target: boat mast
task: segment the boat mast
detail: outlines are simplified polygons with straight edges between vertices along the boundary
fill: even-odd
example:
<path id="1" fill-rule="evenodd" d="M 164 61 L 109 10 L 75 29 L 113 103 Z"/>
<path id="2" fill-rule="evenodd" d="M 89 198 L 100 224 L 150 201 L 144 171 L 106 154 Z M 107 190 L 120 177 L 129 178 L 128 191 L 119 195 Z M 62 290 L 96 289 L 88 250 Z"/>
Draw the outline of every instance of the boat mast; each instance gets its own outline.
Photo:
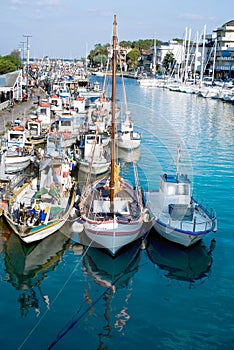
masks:
<path id="1" fill-rule="evenodd" d="M 152 70 L 154 77 L 156 73 L 156 56 L 157 58 L 156 54 L 157 56 L 156 49 L 156 34 L 154 34 L 154 46 L 153 51 L 154 49 L 153 54 L 153 65 Z"/>
<path id="2" fill-rule="evenodd" d="M 113 30 L 113 43 L 112 52 L 113 50 L 112 57 L 112 118 L 111 139 L 111 168 L 110 189 L 110 212 L 113 213 L 114 211 L 114 207 L 115 185 L 115 127 L 116 99 L 116 72 L 117 50 L 117 39 L 116 30 L 117 24 L 116 19 L 116 15 L 114 15 Z"/>

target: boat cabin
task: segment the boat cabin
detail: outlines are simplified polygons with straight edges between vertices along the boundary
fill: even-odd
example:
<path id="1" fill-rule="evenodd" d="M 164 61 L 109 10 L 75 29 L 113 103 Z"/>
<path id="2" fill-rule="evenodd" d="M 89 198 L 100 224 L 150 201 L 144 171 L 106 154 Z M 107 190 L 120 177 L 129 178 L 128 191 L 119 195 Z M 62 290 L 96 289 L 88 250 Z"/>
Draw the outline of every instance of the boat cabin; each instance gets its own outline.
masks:
<path id="1" fill-rule="evenodd" d="M 62 113 L 62 117 L 61 115 L 53 124 L 58 132 L 73 132 L 73 119 L 71 115 L 71 113 L 67 112 L 69 113 Z"/>
<path id="2" fill-rule="evenodd" d="M 89 158 L 92 154 L 93 152 L 93 158 L 100 158 L 103 150 L 101 137 L 100 135 L 92 134 L 84 134 L 86 135 L 81 135 L 80 140 L 79 149 L 81 150 L 82 154 L 82 158 L 86 158 L 85 159 Z"/>
<path id="3" fill-rule="evenodd" d="M 53 95 L 49 98 L 50 108 L 53 113 L 60 112 L 63 110 L 63 103 L 62 98 L 56 95 Z"/>
<path id="4" fill-rule="evenodd" d="M 42 127 L 45 128 L 49 126 L 51 122 L 51 115 L 50 104 L 51 103 L 42 101 L 39 105 L 36 112 L 37 116 L 37 117 L 41 122 Z"/>
<path id="5" fill-rule="evenodd" d="M 30 136 L 40 136 L 41 134 L 41 123 L 40 121 L 36 119 L 37 120 L 27 120 L 26 125 L 27 128 L 29 132 Z"/>
<path id="6" fill-rule="evenodd" d="M 74 110 L 80 113 L 85 113 L 86 103 L 86 99 L 83 97 L 78 96 L 74 99 L 73 104 Z"/>
<path id="7" fill-rule="evenodd" d="M 182 174 L 174 175 L 163 174 L 160 179 L 159 200 L 159 204 L 162 210 L 170 213 L 177 208 L 179 210 L 183 210 L 189 207 L 191 202 L 191 183 L 187 176 Z"/>

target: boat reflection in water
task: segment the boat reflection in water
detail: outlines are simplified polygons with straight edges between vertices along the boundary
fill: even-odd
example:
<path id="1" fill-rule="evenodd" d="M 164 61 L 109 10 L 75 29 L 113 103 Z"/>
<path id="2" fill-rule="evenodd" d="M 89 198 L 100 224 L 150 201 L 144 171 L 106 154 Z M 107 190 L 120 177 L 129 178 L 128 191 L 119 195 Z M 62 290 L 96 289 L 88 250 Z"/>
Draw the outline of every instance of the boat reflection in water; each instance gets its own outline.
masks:
<path id="1" fill-rule="evenodd" d="M 117 157 L 121 162 L 122 163 L 136 163 L 140 161 L 141 157 L 141 149 L 139 148 L 130 150 L 120 149 L 122 148 L 117 148 Z"/>
<path id="2" fill-rule="evenodd" d="M 141 240 L 137 240 L 130 244 L 127 249 L 125 248 L 114 258 L 104 250 L 92 247 L 91 247 L 83 254 L 82 262 L 85 274 L 92 279 L 95 283 L 104 288 L 102 296 L 103 303 L 98 305 L 104 306 L 104 324 L 100 333 L 98 330 L 99 344 L 98 350 L 106 348 L 103 342 L 104 338 L 112 338 L 113 331 L 122 332 L 131 316 L 128 313 L 128 305 L 132 292 L 132 279 L 138 270 L 141 259 Z M 96 289 L 90 281 L 88 281 L 85 296 L 86 301 L 89 306 L 92 301 L 92 295 Z M 103 313 L 103 308 L 100 312 L 97 305 L 89 314 L 89 327 L 96 327 L 92 323 L 97 316 L 98 312 Z M 102 316 L 99 313 L 100 321 Z M 93 320 L 91 317 L 93 314 Z"/>
<path id="3" fill-rule="evenodd" d="M 193 246 L 186 248 L 176 245 L 163 238 L 158 235 L 155 235 L 154 229 L 152 229 L 147 238 L 147 242 L 146 249 L 149 259 L 161 269 L 161 270 L 166 271 L 165 276 L 169 278 L 188 282 L 192 284 L 196 281 L 207 277 L 211 268 L 212 262 L 212 252 L 215 247 L 215 239 L 211 240 L 210 246 L 209 250 L 201 240 Z"/>
<path id="4" fill-rule="evenodd" d="M 40 299 L 49 309 L 49 297 L 43 294 L 40 285 L 43 279 L 47 277 L 49 272 L 54 270 L 59 264 L 63 253 L 70 247 L 70 240 L 58 231 L 55 235 L 50 236 L 39 242 L 29 245 L 25 245 L 18 236 L 11 234 L 9 238 L 5 243 L 4 249 L 5 251 L 5 260 L 6 272 L 8 276 L 8 280 L 17 290 L 22 291 L 18 299 L 22 316 L 26 316 L 29 312 L 31 308 L 34 308 L 37 315 L 40 313 L 40 305 L 39 307 Z"/>

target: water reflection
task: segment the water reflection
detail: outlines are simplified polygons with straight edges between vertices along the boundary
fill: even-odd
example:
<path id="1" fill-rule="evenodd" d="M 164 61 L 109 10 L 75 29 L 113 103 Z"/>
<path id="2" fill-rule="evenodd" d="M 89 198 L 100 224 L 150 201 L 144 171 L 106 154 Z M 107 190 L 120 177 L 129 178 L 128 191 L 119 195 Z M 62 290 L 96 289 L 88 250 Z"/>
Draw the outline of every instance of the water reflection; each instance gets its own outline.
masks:
<path id="1" fill-rule="evenodd" d="M 121 162 L 122 163 L 136 163 L 140 161 L 141 157 L 141 151 L 140 146 L 139 148 L 131 150 L 127 150 L 119 148 L 117 148 L 117 157 Z"/>
<path id="2" fill-rule="evenodd" d="M 212 252 L 215 246 L 215 241 L 212 239 L 209 250 L 202 241 L 191 247 L 187 248 L 180 247 L 167 241 L 163 238 L 156 235 L 152 230 L 147 238 L 146 249 L 149 259 L 163 271 L 165 271 L 164 276 L 170 279 L 174 279 L 188 282 L 192 284 L 196 281 L 207 277 L 211 268 L 212 262 Z"/>
<path id="3" fill-rule="evenodd" d="M 104 340 L 113 336 L 113 329 L 119 332 L 123 332 L 123 330 L 131 316 L 128 311 L 128 305 L 132 292 L 132 279 L 138 270 L 141 258 L 141 239 L 128 246 L 128 249 L 124 249 L 114 258 L 101 249 L 91 247 L 83 254 L 82 262 L 85 274 L 101 287 L 105 288 L 102 297 L 104 308 L 104 324 L 100 332 L 98 333 L 99 345 L 98 349 L 105 349 Z M 84 297 L 88 305 L 94 304 L 92 300 L 93 287 L 93 283 L 88 282 Z M 90 309 L 89 318 L 86 319 L 90 327 L 96 315 L 96 312 L 94 308 Z M 111 305 L 115 298 L 115 300 L 115 308 L 113 310 Z M 119 309 L 116 306 L 120 302 Z M 117 308 L 119 312 L 115 312 Z M 121 291 L 122 293 L 117 293 Z"/>
<path id="4" fill-rule="evenodd" d="M 64 252 L 70 245 L 70 240 L 65 236 L 59 232 L 59 233 L 46 238 L 37 244 L 25 245 L 15 234 L 11 234 L 4 244 L 5 260 L 5 264 L 7 276 L 7 281 L 11 283 L 17 290 L 22 291 L 18 299 L 22 316 L 26 316 L 31 308 L 35 309 L 37 316 L 40 312 L 40 304 L 41 302 L 45 304 L 48 309 L 49 307 L 49 297 L 42 292 L 41 283 L 47 276 L 49 272 L 53 271 L 58 266 Z"/>

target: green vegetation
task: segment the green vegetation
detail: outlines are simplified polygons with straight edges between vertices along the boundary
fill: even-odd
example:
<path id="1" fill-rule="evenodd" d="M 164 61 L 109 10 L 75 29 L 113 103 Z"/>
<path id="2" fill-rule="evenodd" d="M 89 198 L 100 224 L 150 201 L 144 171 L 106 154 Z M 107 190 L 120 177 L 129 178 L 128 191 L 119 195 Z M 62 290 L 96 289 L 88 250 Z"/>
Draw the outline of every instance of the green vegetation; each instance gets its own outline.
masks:
<path id="1" fill-rule="evenodd" d="M 107 62 L 108 56 L 108 47 L 111 45 L 107 44 L 103 46 L 99 43 L 100 44 L 96 44 L 94 49 L 90 51 L 89 56 L 88 54 L 88 59 L 90 63 L 90 65 L 98 67 L 99 66 L 105 66 Z"/>
<path id="2" fill-rule="evenodd" d="M 128 68 L 129 72 L 130 70 L 134 70 L 136 69 L 138 64 L 138 60 L 140 56 L 140 50 L 137 48 L 133 48 L 126 56 L 126 61 Z"/>
<path id="3" fill-rule="evenodd" d="M 19 57 L 17 53 L 19 51 L 15 50 L 9 55 L 5 56 L 0 56 L 0 74 L 4 74 L 9 73 L 15 71 L 21 67 L 21 62 Z"/>
<path id="4" fill-rule="evenodd" d="M 172 52 L 168 52 L 165 56 L 164 60 L 163 61 L 163 67 L 165 68 L 165 72 L 167 73 L 171 70 L 174 60 L 174 54 Z"/>
<path id="5" fill-rule="evenodd" d="M 130 50 L 128 54 L 127 55 L 127 61 L 128 67 L 132 69 L 136 68 L 137 64 L 137 61 L 141 54 L 141 51 L 151 49 L 154 44 L 154 40 L 152 39 L 141 39 L 137 41 L 121 41 L 119 44 L 120 47 L 126 49 Z M 100 44 L 96 44 L 94 49 L 89 52 L 88 59 L 89 61 L 91 66 L 96 67 L 105 66 L 107 62 L 108 58 L 108 51 L 110 47 L 110 44 L 102 45 L 99 43 Z M 156 41 L 156 45 L 160 45 L 161 41 L 157 40 Z"/>

